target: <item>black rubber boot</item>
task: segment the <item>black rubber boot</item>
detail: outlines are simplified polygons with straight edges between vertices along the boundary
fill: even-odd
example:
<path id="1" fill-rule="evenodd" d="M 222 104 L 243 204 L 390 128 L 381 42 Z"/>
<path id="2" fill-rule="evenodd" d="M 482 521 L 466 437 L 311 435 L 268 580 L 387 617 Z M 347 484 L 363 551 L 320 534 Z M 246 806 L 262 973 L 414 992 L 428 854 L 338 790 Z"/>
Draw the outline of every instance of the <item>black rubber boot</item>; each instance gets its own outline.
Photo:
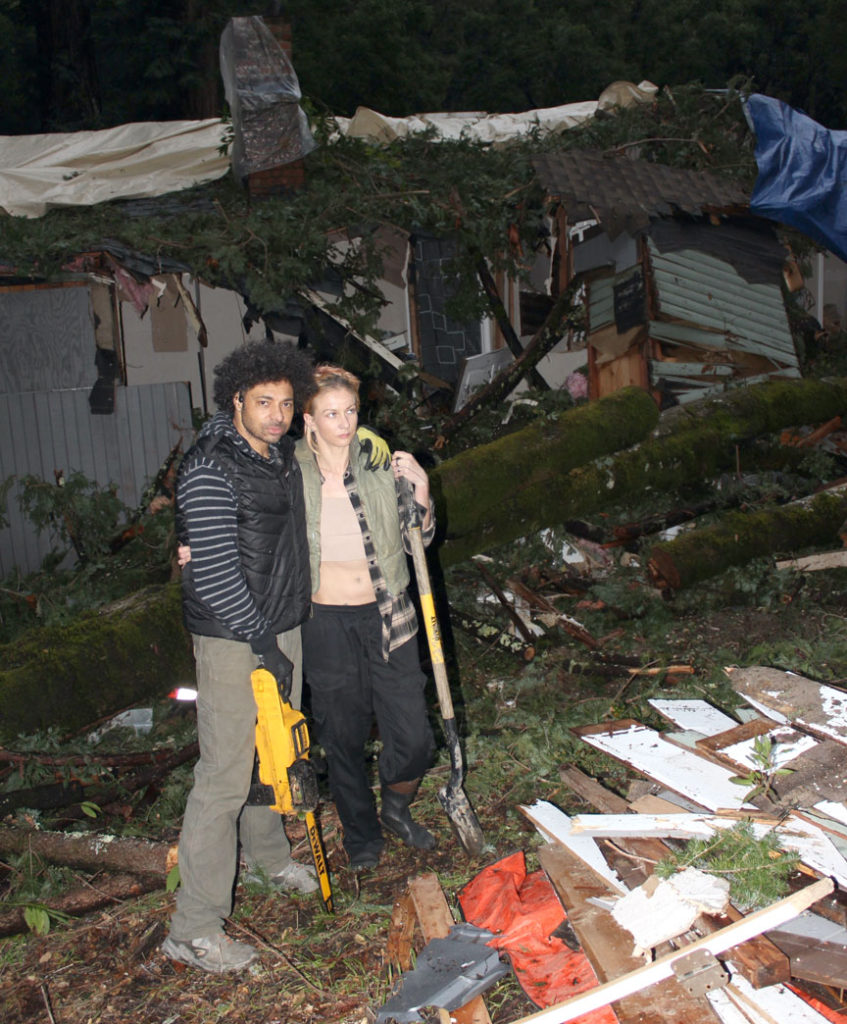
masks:
<path id="1" fill-rule="evenodd" d="M 412 820 L 409 809 L 417 789 L 415 784 L 408 792 L 398 792 L 391 787 L 383 786 L 381 792 L 381 804 L 380 819 L 384 827 L 399 838 L 407 846 L 422 850 L 433 850 L 436 846 L 436 839 L 427 829 L 417 824 Z M 406 787 L 410 784 L 397 784 Z"/>

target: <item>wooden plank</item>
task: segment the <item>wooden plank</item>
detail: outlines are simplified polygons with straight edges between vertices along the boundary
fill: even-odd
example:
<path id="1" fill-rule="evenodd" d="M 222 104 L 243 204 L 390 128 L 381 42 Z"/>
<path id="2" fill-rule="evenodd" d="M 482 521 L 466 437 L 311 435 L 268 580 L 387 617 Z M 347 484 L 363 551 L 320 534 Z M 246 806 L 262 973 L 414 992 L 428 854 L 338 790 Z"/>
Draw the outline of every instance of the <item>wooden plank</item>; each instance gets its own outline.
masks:
<path id="1" fill-rule="evenodd" d="M 686 809 L 658 795 L 650 794 L 645 795 L 630 803 L 629 807 L 632 812 L 642 814 L 673 814 L 686 813 Z"/>
<path id="2" fill-rule="evenodd" d="M 578 815 L 571 818 L 563 814 L 564 821 L 558 826 L 554 814 L 548 811 L 545 822 L 546 834 L 558 839 L 557 831 L 561 829 L 571 842 L 591 838 L 647 837 L 658 838 L 704 838 L 711 834 L 713 829 L 731 827 L 739 817 L 701 814 L 645 815 Z M 777 833 L 783 846 L 796 852 L 804 863 L 823 875 L 835 878 L 842 887 L 847 887 L 847 861 L 836 849 L 821 828 L 798 815 L 791 814 L 777 824 L 772 818 L 752 818 L 745 814 L 744 819 L 750 820 L 754 835 L 760 836 L 772 831 Z"/>
<path id="3" fill-rule="evenodd" d="M 715 997 L 723 996 L 732 1000 L 756 1024 L 826 1024 L 827 1018 L 795 993 L 782 984 L 758 991 L 752 991 L 749 985 L 741 978 L 733 977 L 729 986 L 709 995 L 710 1002 L 715 1002 Z"/>
<path id="4" fill-rule="evenodd" d="M 768 934 L 769 938 L 790 958 L 793 976 L 801 980 L 812 981 L 823 985 L 842 989 L 847 988 L 847 930 L 842 923 L 836 923 L 815 913 L 808 912 Z"/>
<path id="5" fill-rule="evenodd" d="M 704 738 L 696 743 L 697 748 L 705 753 L 714 754 L 726 747 L 765 734 L 774 728 L 774 721 L 761 718 L 757 718 L 724 731 Z"/>
<path id="6" fill-rule="evenodd" d="M 788 956 L 767 935 L 759 935 L 727 951 L 726 959 L 732 963 L 738 973 L 756 990 L 780 983 L 788 983 L 792 975 L 792 966 Z M 700 915 L 695 923 L 695 927 L 702 933 L 719 929 L 732 922 L 740 920 L 744 916 L 730 903 L 724 915 Z"/>
<path id="7" fill-rule="evenodd" d="M 532 805 L 519 805 L 519 810 L 534 824 L 541 835 L 548 841 L 553 840 L 566 847 L 596 875 L 599 883 L 605 885 L 614 892 L 624 894 L 627 890 L 625 884 L 609 866 L 592 838 L 571 835 L 571 819 L 560 809 L 545 801 L 537 801 Z"/>
<path id="8" fill-rule="evenodd" d="M 674 700 L 651 698 L 648 702 L 658 713 L 679 728 L 698 732 L 705 736 L 709 736 L 729 730 L 738 724 L 733 718 L 704 700 Z"/>
<path id="9" fill-rule="evenodd" d="M 744 802 L 744 790 L 730 781 L 733 773 L 687 750 L 676 747 L 664 739 L 661 734 L 633 720 L 623 720 L 606 724 L 577 728 L 572 731 L 588 743 L 674 791 L 711 810 L 725 808 L 736 810 L 751 806 Z"/>
<path id="10" fill-rule="evenodd" d="M 552 844 L 538 849 L 538 859 L 558 894 L 581 945 L 601 982 L 605 982 L 639 968 L 644 961 L 632 956 L 632 936 L 617 923 L 607 911 L 586 902 L 588 898 L 606 895 L 608 891 L 582 862 L 563 846 Z M 670 1021 L 684 1021 L 688 1024 L 714 1024 L 715 1018 L 704 1000 L 692 997 L 673 979 L 666 979 L 647 991 L 636 993 L 611 1004 L 621 1024 L 666 1024 Z"/>
<path id="11" fill-rule="evenodd" d="M 575 767 L 569 766 L 562 766 L 559 771 L 560 778 L 580 797 L 604 813 L 625 813 L 629 806 L 627 801 Z"/>
<path id="12" fill-rule="evenodd" d="M 410 879 L 406 895 L 396 902 L 393 909 L 387 951 L 391 961 L 398 964 L 402 970 L 408 969 L 411 962 L 412 939 L 416 922 L 419 926 L 425 944 L 433 939 L 446 937 L 455 922 L 435 873 L 429 873 Z M 492 1024 L 482 996 L 478 994 L 463 1007 L 451 1012 L 451 1017 L 459 1024 Z"/>
<path id="13" fill-rule="evenodd" d="M 755 667 L 726 669 L 735 690 L 747 699 L 752 698 L 770 708 L 775 709 L 796 725 L 816 735 L 831 738 L 847 746 L 847 691 L 816 682 L 796 674 L 766 667 Z"/>
<path id="14" fill-rule="evenodd" d="M 775 563 L 778 570 L 787 569 L 798 571 L 819 571 L 847 566 L 847 549 L 842 548 L 835 551 L 806 556 L 801 558 L 780 560 Z"/>
<path id="15" fill-rule="evenodd" d="M 631 972 L 563 1002 L 522 1018 L 514 1024 L 565 1024 L 576 1017 L 641 991 L 666 978 L 673 977 L 673 964 L 696 951 L 704 950 L 716 956 L 738 944 L 775 927 L 796 916 L 817 900 L 830 893 L 835 888 L 831 879 L 824 878 L 768 907 L 750 914 L 729 926 L 695 941 Z"/>

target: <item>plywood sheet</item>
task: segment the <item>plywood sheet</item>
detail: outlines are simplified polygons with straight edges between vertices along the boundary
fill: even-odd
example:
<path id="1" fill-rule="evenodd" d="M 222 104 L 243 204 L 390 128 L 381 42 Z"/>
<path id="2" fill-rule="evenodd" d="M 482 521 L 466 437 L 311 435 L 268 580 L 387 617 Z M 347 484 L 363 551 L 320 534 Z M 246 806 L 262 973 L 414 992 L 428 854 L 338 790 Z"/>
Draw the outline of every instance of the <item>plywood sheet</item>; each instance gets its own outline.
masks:
<path id="1" fill-rule="evenodd" d="M 584 741 L 713 812 L 720 809 L 738 810 L 751 806 L 744 801 L 744 789 L 730 781 L 733 771 L 707 761 L 698 755 L 668 742 L 658 732 L 632 720 L 623 720 L 604 725 L 584 727 L 574 730 Z"/>
<path id="2" fill-rule="evenodd" d="M 796 674 L 766 667 L 756 666 L 747 668 L 735 668 L 728 670 L 733 687 L 746 699 L 754 699 L 767 707 L 778 711 L 789 720 L 817 735 L 828 737 L 847 745 L 847 691 L 811 680 Z"/>
<path id="3" fill-rule="evenodd" d="M 648 702 L 658 713 L 681 729 L 699 732 L 703 736 L 711 736 L 733 728 L 738 724 L 733 718 L 704 700 L 674 700 L 651 698 Z"/>

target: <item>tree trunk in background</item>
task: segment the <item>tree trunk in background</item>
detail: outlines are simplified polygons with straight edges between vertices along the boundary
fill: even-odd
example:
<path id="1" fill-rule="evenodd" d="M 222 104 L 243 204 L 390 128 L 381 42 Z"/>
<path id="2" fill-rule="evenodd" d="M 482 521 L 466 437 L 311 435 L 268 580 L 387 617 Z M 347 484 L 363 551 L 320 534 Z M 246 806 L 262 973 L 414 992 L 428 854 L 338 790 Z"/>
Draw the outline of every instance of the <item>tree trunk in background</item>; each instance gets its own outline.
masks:
<path id="1" fill-rule="evenodd" d="M 166 874 L 177 864 L 177 845 L 159 842 L 92 833 L 43 832 L 35 829 L 0 826 L 0 856 L 25 853 L 48 862 L 95 872 L 104 870 L 150 876 L 160 879 L 163 886 Z"/>
<path id="2" fill-rule="evenodd" d="M 43 904 L 49 912 L 72 916 L 78 916 L 134 898 L 163 887 L 162 880 L 140 875 L 119 874 L 100 878 L 88 885 L 76 888 Z M 21 907 L 0 914 L 0 937 L 25 932 L 29 927 L 25 917 L 25 908 Z"/>
<path id="3" fill-rule="evenodd" d="M 655 584 L 663 588 L 680 589 L 716 575 L 733 566 L 745 564 L 756 557 L 778 553 L 789 553 L 798 546 L 826 545 L 838 542 L 838 532 L 847 515 L 847 494 L 843 490 L 837 493 L 822 493 L 813 498 L 789 505 L 752 512 L 733 512 L 723 517 L 718 523 L 686 533 L 670 541 L 655 545 L 650 552 L 648 569 Z"/>
<path id="4" fill-rule="evenodd" d="M 554 420 L 541 420 L 495 441 L 465 451 L 439 465 L 430 475 L 440 528 L 446 539 L 441 551 L 443 565 L 451 564 L 572 516 L 562 511 L 562 494 L 572 469 L 644 439 L 659 421 L 658 409 L 650 396 L 639 388 L 627 388 L 599 401 L 588 403 L 567 411 Z"/>
<path id="5" fill-rule="evenodd" d="M 89 4 L 82 0 L 37 0 L 34 5 L 38 59 L 38 75 L 42 131 L 67 130 L 92 126 L 98 123 L 101 107 L 99 82 L 92 40 Z"/>

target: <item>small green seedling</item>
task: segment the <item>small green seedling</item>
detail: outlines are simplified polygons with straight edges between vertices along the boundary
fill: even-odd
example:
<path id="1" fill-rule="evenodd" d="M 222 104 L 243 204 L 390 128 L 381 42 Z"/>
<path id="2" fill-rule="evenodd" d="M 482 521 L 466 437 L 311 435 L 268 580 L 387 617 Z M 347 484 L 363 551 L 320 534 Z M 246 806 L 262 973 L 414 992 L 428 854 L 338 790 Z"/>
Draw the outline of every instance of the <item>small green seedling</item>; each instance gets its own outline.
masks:
<path id="1" fill-rule="evenodd" d="M 775 751 L 770 735 L 761 735 L 754 739 L 752 758 L 755 765 L 746 776 L 739 775 L 733 776 L 729 780 L 735 784 L 747 787 L 746 799 L 751 800 L 760 795 L 769 798 L 772 792 L 773 783 L 776 776 L 791 774 L 794 770 L 789 768 L 777 767 L 774 762 Z"/>

